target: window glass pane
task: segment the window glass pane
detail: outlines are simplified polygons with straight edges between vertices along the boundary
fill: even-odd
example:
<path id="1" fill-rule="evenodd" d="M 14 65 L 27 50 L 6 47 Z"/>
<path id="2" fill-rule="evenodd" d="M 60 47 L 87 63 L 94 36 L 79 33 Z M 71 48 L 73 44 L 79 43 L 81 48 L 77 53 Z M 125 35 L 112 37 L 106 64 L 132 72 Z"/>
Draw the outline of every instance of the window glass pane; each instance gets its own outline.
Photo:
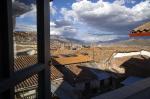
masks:
<path id="1" fill-rule="evenodd" d="M 14 49 L 15 67 L 15 71 L 21 69 L 22 69 L 28 66 L 36 63 L 37 49 L 37 31 L 36 12 L 36 0 L 13 0 L 12 7 L 13 5 L 13 29 Z M 17 66 L 21 66 L 22 67 L 17 67 Z"/>

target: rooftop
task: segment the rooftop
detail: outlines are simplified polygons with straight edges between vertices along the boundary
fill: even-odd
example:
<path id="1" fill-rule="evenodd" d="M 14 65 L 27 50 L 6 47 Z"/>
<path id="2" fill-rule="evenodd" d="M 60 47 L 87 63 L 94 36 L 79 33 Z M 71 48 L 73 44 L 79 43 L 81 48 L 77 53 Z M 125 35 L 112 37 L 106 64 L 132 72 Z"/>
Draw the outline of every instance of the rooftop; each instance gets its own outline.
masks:
<path id="1" fill-rule="evenodd" d="M 132 30 L 132 31 L 129 35 L 130 37 L 141 36 L 150 36 L 150 22 L 146 22 L 148 23 L 145 23 Z"/>
<path id="2" fill-rule="evenodd" d="M 66 72 L 67 70 L 70 76 L 69 75 L 69 79 L 73 79 L 75 83 L 76 82 L 84 82 L 89 81 L 97 78 L 96 77 L 89 69 L 90 68 L 86 68 L 86 67 L 79 64 L 71 64 L 69 65 L 65 65 Z"/>
<path id="3" fill-rule="evenodd" d="M 150 94 L 150 78 L 146 78 L 148 79 L 144 79 L 128 86 L 123 87 L 107 93 L 91 98 L 94 99 L 116 99 L 117 96 L 117 99 L 150 99 L 149 92 Z"/>
<path id="4" fill-rule="evenodd" d="M 145 23 L 141 25 L 134 29 L 132 30 L 136 31 L 141 30 L 142 31 L 146 29 L 146 30 L 150 30 L 150 22 L 146 22 L 148 23 Z"/>
<path id="5" fill-rule="evenodd" d="M 33 55 L 34 56 L 22 56 L 18 57 L 13 61 L 15 61 L 14 65 L 15 64 L 14 68 L 15 66 L 15 71 L 19 70 L 20 69 L 27 68 L 25 67 L 29 66 L 33 64 L 36 64 L 37 62 L 37 56 Z M 37 78 L 38 80 L 38 75 L 36 75 L 38 74 L 34 75 L 31 77 L 20 83 L 16 86 L 16 90 L 20 90 L 20 87 L 22 89 L 26 88 L 33 87 L 37 86 L 37 80 L 38 82 Z M 50 66 L 51 68 L 51 80 L 55 80 L 61 78 L 63 78 L 63 74 L 52 65 Z"/>
<path id="6" fill-rule="evenodd" d="M 77 54 L 71 55 L 67 54 L 69 55 L 59 55 L 54 58 L 53 58 L 56 63 L 58 64 L 65 65 L 69 64 L 80 63 L 92 61 L 92 58 L 87 55 Z"/>

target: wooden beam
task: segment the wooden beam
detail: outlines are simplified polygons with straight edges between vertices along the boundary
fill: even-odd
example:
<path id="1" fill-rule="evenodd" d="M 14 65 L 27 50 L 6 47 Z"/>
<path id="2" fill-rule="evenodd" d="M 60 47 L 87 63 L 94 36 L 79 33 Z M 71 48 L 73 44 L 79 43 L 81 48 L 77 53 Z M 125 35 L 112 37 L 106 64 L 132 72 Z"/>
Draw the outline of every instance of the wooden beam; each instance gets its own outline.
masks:
<path id="1" fill-rule="evenodd" d="M 1 26 L 0 31 L 0 81 L 1 81 L 5 79 L 10 78 L 12 75 L 14 70 L 13 69 L 14 58 L 12 57 L 14 57 L 13 52 L 13 31 L 12 10 L 12 0 L 0 0 L 0 28 Z M 13 87 L 9 89 L 2 93 L 1 92 L 0 99 L 14 99 L 14 89 Z"/>
<path id="2" fill-rule="evenodd" d="M 18 71 L 13 74 L 11 78 L 7 79 L 4 80 L 0 82 L 0 93 L 1 93 L 7 90 L 12 87 L 13 87 L 22 81 L 23 81 L 32 76 L 36 74 L 44 69 L 43 64 L 34 64 L 36 65 L 29 66 L 29 67 Z"/>
<path id="3" fill-rule="evenodd" d="M 50 77 L 50 73 L 49 69 L 50 71 L 49 61 L 50 55 L 49 51 L 50 47 L 49 49 L 50 35 L 50 25 L 49 21 L 50 22 L 49 18 L 50 14 L 49 7 L 49 1 L 47 0 L 37 0 L 37 35 L 38 57 L 38 63 L 43 64 L 44 68 L 44 70 L 38 73 L 38 99 L 50 99 L 50 82 L 49 82 Z"/>

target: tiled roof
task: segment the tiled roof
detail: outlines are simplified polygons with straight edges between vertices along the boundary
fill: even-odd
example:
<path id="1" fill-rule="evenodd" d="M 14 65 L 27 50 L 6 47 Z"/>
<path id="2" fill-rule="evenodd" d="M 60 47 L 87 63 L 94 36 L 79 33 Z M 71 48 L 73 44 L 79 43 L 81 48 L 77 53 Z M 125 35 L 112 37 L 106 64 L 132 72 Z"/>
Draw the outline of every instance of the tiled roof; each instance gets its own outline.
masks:
<path id="1" fill-rule="evenodd" d="M 140 27 L 135 28 L 134 31 L 138 31 L 138 30 L 142 31 L 146 29 L 146 30 L 150 30 L 150 22 L 148 22 L 144 24 L 139 26 Z"/>
<path id="2" fill-rule="evenodd" d="M 54 58 L 55 61 L 59 64 L 64 65 L 78 63 L 87 62 L 92 61 L 92 57 L 91 59 L 88 55 L 84 55 L 78 54 L 74 56 L 61 57 L 63 56 L 57 56 L 60 58 Z"/>
<path id="3" fill-rule="evenodd" d="M 132 30 L 132 32 L 128 35 L 132 37 L 133 35 L 133 37 L 136 36 L 150 36 L 150 22 L 148 22 Z"/>
<path id="4" fill-rule="evenodd" d="M 15 67 L 14 65 L 15 71 L 25 68 L 26 68 L 30 65 L 38 63 L 37 62 L 37 58 L 34 54 L 33 56 L 22 56 L 18 57 L 14 60 L 15 62 L 14 61 Z M 38 77 L 37 74 L 27 79 L 16 86 L 16 89 L 25 88 L 33 86 L 37 86 L 37 81 Z M 51 68 L 51 80 L 55 80 L 56 79 L 64 77 L 62 76 L 64 75 L 52 65 L 50 66 Z"/>
<path id="5" fill-rule="evenodd" d="M 33 55 L 34 56 L 21 56 L 17 57 L 14 61 L 14 66 L 15 64 L 14 69 L 16 71 L 17 71 L 21 69 L 23 69 L 29 67 L 29 66 L 37 63 L 37 56 Z"/>

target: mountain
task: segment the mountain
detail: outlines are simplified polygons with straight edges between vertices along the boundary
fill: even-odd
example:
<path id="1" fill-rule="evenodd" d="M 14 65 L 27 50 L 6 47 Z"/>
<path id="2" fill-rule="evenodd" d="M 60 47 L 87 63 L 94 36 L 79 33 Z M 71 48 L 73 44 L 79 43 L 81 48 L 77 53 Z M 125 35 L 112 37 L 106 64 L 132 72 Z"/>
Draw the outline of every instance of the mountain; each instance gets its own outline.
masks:
<path id="1" fill-rule="evenodd" d="M 98 44 L 113 44 L 121 41 L 125 41 L 129 39 L 130 38 L 123 38 L 121 39 L 117 39 L 106 41 L 101 41 L 95 42 Z"/>
<path id="2" fill-rule="evenodd" d="M 130 40 L 121 41 L 116 43 L 116 44 L 123 45 L 131 45 L 144 46 L 150 46 L 150 39 L 128 39 Z"/>
<path id="3" fill-rule="evenodd" d="M 67 38 L 63 36 L 59 35 L 50 35 L 50 41 L 55 41 L 53 40 L 57 41 L 56 40 L 63 43 L 72 43 L 81 44 L 85 44 L 85 42 L 83 42 L 83 41 L 72 38 Z"/>
<path id="4" fill-rule="evenodd" d="M 14 38 L 17 44 L 21 44 L 19 43 L 26 44 L 36 44 L 37 40 L 37 36 L 36 38 L 37 34 L 36 32 L 28 32 L 20 31 L 16 31 L 13 33 L 14 37 Z"/>
<path id="5" fill-rule="evenodd" d="M 103 46 L 108 45 L 130 45 L 145 46 L 150 46 L 150 38 L 140 38 L 142 37 L 134 39 L 132 38 L 133 39 L 129 38 L 126 38 L 118 39 L 107 41 L 100 41 L 94 43 L 100 45 L 105 45 Z M 25 32 L 21 31 L 17 32 L 17 30 L 14 34 L 15 39 L 16 43 L 29 44 L 35 44 L 37 42 L 37 38 L 36 37 L 37 33 L 35 32 Z M 87 45 L 93 43 L 91 42 L 87 42 L 80 40 L 72 38 L 67 38 L 63 36 L 59 35 L 52 35 L 50 36 L 50 40 L 51 42 L 49 43 L 53 43 L 57 42 L 58 44 L 58 41 L 61 45 L 62 43 L 67 44 L 80 44 L 80 45 L 82 44 Z"/>
<path id="6" fill-rule="evenodd" d="M 19 31 L 15 31 L 14 34 L 15 39 L 16 43 L 22 43 L 26 44 L 24 43 L 29 44 L 36 43 L 37 41 L 37 36 L 36 38 L 37 34 L 36 32 L 31 32 Z M 67 38 L 63 36 L 59 35 L 50 35 L 50 40 L 51 42 L 55 41 L 56 43 L 56 41 L 60 43 L 66 43 L 64 44 L 68 43 L 69 45 L 69 43 L 80 44 L 85 44 L 83 41 L 71 38 Z"/>

